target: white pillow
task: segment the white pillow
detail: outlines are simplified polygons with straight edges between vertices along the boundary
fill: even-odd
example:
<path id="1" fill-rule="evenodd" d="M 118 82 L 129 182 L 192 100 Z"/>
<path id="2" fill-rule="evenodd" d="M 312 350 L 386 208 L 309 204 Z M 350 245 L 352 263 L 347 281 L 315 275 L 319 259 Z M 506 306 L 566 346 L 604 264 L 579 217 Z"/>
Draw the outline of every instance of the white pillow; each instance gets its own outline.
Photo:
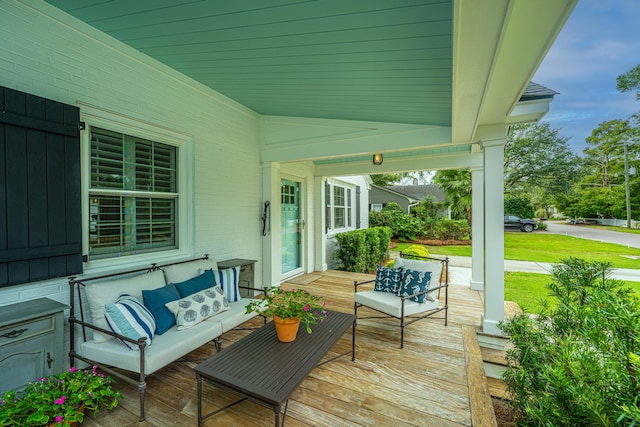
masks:
<path id="1" fill-rule="evenodd" d="M 175 316 L 178 330 L 183 330 L 192 327 L 206 319 L 229 309 L 230 305 L 219 286 L 215 286 L 193 294 L 178 300 L 164 304 Z"/>
<path id="2" fill-rule="evenodd" d="M 431 277 L 431 281 L 435 283 L 440 283 L 441 275 L 443 266 L 443 262 L 437 261 L 416 260 L 401 258 L 399 257 L 394 259 L 394 268 L 398 267 L 402 267 L 413 270 L 432 273 Z"/>
<path id="3" fill-rule="evenodd" d="M 217 264 L 215 260 L 211 259 L 207 259 L 203 260 L 199 260 L 168 266 L 163 268 L 167 284 L 183 282 L 199 275 L 201 269 L 203 273 L 207 269 L 217 270 Z"/>
<path id="4" fill-rule="evenodd" d="M 88 301 L 91 317 L 91 323 L 96 326 L 109 330 L 107 322 L 105 318 L 105 304 L 114 304 L 121 293 L 126 293 L 141 301 L 142 299 L 142 290 L 150 290 L 165 286 L 164 276 L 162 271 L 158 270 L 150 273 L 146 273 L 124 279 L 109 281 L 91 283 L 85 286 L 85 292 L 87 303 Z M 94 343 L 101 343 L 113 338 L 106 334 L 94 330 Z"/>

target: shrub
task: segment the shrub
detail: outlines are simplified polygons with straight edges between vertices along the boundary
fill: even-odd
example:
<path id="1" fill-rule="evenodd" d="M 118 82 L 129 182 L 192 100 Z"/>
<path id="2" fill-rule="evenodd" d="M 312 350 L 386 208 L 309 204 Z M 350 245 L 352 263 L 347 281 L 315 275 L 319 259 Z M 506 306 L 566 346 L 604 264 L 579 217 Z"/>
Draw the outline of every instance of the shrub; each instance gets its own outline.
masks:
<path id="1" fill-rule="evenodd" d="M 425 224 L 423 237 L 427 239 L 440 240 L 467 240 L 470 238 L 471 228 L 466 220 L 459 220 L 439 219 Z"/>
<path id="2" fill-rule="evenodd" d="M 553 268 L 552 282 L 547 286 L 559 304 L 551 311 L 547 302 L 543 311 L 537 318 L 522 314 L 499 326 L 509 335 L 511 347 L 506 354 L 508 368 L 503 376 L 512 398 L 511 403 L 518 412 L 518 425 L 571 426 L 595 426 L 634 425 L 640 422 L 638 370 L 640 366 L 640 302 L 630 289 L 621 287 L 619 282 L 608 278 L 610 264 L 569 258 Z"/>
<path id="3" fill-rule="evenodd" d="M 336 258 L 341 265 L 341 268 L 347 271 L 365 273 L 376 269 L 377 265 L 389 257 L 390 231 L 387 227 L 375 227 L 371 228 L 351 231 L 337 234 L 336 237 L 339 246 L 335 254 Z"/>
<path id="4" fill-rule="evenodd" d="M 381 212 L 373 211 L 369 211 L 369 227 L 390 227 L 393 221 L 391 213 L 388 211 L 379 211 Z"/>
<path id="5" fill-rule="evenodd" d="M 420 259 L 419 257 L 429 257 L 428 251 L 425 246 L 419 245 L 412 245 L 405 249 L 402 253 L 404 258 L 411 259 Z"/>

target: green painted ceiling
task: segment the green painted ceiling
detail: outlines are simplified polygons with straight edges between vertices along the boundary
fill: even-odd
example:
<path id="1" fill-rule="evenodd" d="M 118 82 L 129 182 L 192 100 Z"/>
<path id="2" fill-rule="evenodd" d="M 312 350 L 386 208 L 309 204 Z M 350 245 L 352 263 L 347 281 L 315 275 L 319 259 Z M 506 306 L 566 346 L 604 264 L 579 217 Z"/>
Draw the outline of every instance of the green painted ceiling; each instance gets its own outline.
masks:
<path id="1" fill-rule="evenodd" d="M 452 84 L 452 50 L 453 0 L 316 0 L 306 1 L 284 0 L 205 1 L 183 0 L 47 0 L 53 5 L 176 70 L 262 114 L 287 116 L 451 126 Z"/>

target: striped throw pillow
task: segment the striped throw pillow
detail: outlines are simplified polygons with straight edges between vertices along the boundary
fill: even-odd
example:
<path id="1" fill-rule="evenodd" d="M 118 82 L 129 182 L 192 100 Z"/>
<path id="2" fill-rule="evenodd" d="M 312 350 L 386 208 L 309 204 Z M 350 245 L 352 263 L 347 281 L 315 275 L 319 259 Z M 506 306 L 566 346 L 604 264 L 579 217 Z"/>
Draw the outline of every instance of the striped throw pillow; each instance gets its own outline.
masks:
<path id="1" fill-rule="evenodd" d="M 135 340 L 142 338 L 146 338 L 146 345 L 150 346 L 156 330 L 156 323 L 154 318 L 150 311 L 134 297 L 128 294 L 122 293 L 113 304 L 105 304 L 105 318 L 109 327 L 113 332 Z M 119 340 L 132 350 L 139 350 L 138 345 L 124 340 Z"/>
<path id="2" fill-rule="evenodd" d="M 239 277 L 240 267 L 237 266 L 232 268 L 224 269 L 216 271 L 214 275 L 216 279 L 216 283 L 221 287 L 228 302 L 233 302 L 241 300 L 239 290 Z"/>

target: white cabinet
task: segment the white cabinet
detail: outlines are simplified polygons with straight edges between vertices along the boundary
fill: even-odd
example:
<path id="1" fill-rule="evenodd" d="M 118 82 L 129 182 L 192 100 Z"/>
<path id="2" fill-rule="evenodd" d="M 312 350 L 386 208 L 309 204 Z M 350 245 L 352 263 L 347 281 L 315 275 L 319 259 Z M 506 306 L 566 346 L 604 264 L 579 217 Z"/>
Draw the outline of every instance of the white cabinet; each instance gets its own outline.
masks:
<path id="1" fill-rule="evenodd" d="M 28 383 L 44 377 L 61 372 L 63 364 L 63 341 L 64 319 L 63 312 L 69 306 L 46 298 L 42 298 L 0 307 L 0 373 L 0 395 L 8 390 L 22 390 Z"/>

